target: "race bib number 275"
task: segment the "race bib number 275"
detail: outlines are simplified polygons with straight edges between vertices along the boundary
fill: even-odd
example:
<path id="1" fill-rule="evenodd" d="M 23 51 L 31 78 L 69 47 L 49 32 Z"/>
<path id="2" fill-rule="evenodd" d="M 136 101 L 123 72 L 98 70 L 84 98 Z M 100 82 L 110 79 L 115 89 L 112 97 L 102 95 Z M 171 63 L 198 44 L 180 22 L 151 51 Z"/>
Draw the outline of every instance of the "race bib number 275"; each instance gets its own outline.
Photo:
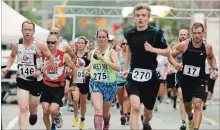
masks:
<path id="1" fill-rule="evenodd" d="M 147 69 L 143 69 L 135 68 L 132 73 L 132 79 L 135 81 L 141 82 L 145 82 L 151 79 L 152 77 L 152 71 Z"/>

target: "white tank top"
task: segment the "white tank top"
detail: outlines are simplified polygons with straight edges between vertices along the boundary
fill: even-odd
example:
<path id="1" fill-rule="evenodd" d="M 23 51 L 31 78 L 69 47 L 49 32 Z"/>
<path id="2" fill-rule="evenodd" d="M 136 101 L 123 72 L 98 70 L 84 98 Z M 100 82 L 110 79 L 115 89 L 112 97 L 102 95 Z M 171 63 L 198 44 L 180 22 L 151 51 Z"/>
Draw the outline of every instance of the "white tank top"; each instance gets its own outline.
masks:
<path id="1" fill-rule="evenodd" d="M 18 69 L 17 73 L 19 78 L 23 78 L 22 79 L 31 81 L 31 79 L 26 78 L 31 76 L 38 68 L 42 67 L 42 57 L 40 57 L 37 55 L 36 48 L 36 43 L 35 39 L 31 45 L 32 46 L 26 47 L 23 44 L 23 39 L 20 39 L 19 42 L 18 46 L 17 59 Z M 43 80 L 42 75 L 37 78 L 37 81 Z"/>

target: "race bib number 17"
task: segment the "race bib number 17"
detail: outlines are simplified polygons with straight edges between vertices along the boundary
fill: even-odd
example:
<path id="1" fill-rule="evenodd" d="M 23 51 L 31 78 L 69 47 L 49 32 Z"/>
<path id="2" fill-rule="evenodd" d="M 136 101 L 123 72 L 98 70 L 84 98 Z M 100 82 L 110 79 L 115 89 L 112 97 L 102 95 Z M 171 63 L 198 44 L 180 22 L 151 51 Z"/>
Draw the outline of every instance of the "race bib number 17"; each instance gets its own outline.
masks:
<path id="1" fill-rule="evenodd" d="M 147 69 L 143 69 L 135 68 L 132 73 L 132 79 L 135 81 L 141 82 L 145 82 L 151 79 L 152 77 L 152 71 Z"/>
<path id="2" fill-rule="evenodd" d="M 193 66 L 189 65 L 185 65 L 184 67 L 183 74 L 186 75 L 194 77 L 198 77 L 200 72 L 200 67 Z"/>

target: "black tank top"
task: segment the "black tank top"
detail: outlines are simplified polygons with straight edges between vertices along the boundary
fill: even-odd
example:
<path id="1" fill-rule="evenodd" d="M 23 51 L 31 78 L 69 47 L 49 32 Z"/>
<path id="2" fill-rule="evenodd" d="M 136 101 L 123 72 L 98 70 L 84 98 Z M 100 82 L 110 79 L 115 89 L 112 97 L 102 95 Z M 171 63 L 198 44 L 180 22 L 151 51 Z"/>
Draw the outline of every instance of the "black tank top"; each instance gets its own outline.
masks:
<path id="1" fill-rule="evenodd" d="M 207 57 L 205 46 L 204 42 L 199 48 L 195 48 L 192 43 L 192 40 L 190 40 L 187 50 L 182 54 L 183 66 L 183 73 L 184 77 L 192 77 L 190 78 L 204 77 L 205 73 L 205 61 Z"/>

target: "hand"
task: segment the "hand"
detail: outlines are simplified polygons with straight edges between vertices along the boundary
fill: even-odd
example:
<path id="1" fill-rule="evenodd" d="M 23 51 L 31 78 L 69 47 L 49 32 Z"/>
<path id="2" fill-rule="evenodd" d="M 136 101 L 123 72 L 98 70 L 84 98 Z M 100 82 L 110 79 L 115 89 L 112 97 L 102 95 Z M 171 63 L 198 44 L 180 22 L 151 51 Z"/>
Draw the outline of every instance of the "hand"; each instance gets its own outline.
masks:
<path id="1" fill-rule="evenodd" d="M 90 73 L 86 67 L 83 72 L 85 76 L 90 76 Z"/>
<path id="2" fill-rule="evenodd" d="M 181 71 L 182 69 L 182 64 L 177 63 L 175 66 L 174 66 L 176 70 Z"/>
<path id="3" fill-rule="evenodd" d="M 101 53 L 97 51 L 95 54 L 99 60 L 103 61 L 104 58 L 103 58 L 102 54 L 99 54 Z"/>
<path id="4" fill-rule="evenodd" d="M 167 69 L 167 75 L 171 75 L 173 73 L 172 69 Z"/>
<path id="5" fill-rule="evenodd" d="M 66 95 L 67 97 L 69 90 L 70 92 L 70 87 L 66 85 L 64 89 L 64 95 Z"/>
<path id="6" fill-rule="evenodd" d="M 36 78 L 40 76 L 41 75 L 42 75 L 41 71 L 39 70 L 36 71 L 31 75 Z"/>
<path id="7" fill-rule="evenodd" d="M 122 80 L 123 79 L 126 79 L 128 72 L 128 70 L 124 70 L 121 75 Z"/>
<path id="8" fill-rule="evenodd" d="M 145 51 L 153 52 L 154 47 L 151 46 L 151 44 L 149 44 L 146 40 L 144 45 Z"/>
<path id="9" fill-rule="evenodd" d="M 217 70 L 213 70 L 212 75 L 212 79 L 215 80 L 218 78 L 218 71 Z"/>
<path id="10" fill-rule="evenodd" d="M 9 69 L 10 68 L 6 67 L 2 69 L 2 72 L 1 75 L 3 79 L 7 73 L 8 73 Z"/>

